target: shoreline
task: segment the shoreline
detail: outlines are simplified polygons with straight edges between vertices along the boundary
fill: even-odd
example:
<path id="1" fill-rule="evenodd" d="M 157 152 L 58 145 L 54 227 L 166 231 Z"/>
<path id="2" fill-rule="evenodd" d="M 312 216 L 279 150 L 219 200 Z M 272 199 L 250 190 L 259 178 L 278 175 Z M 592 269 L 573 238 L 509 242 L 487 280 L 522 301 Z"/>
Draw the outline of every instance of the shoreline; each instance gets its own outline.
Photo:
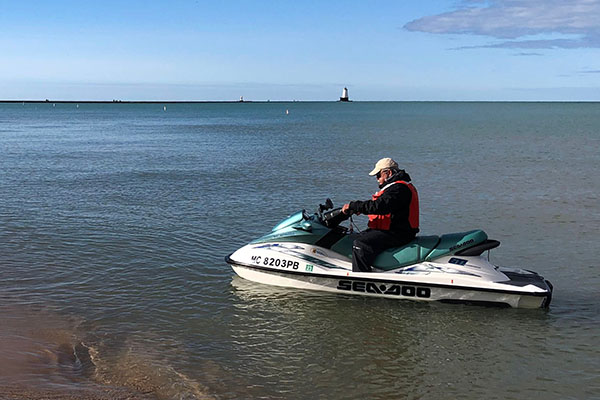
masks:
<path id="1" fill-rule="evenodd" d="M 0 100 L 0 103 L 25 103 L 30 104 L 35 103 L 50 104 L 48 103 L 71 104 L 184 104 L 188 103 L 193 104 L 228 103 L 279 103 L 298 102 L 296 101 L 238 101 L 186 101 L 168 100 L 164 101 L 150 100 L 134 100 L 130 101 L 126 100 L 50 100 Z"/>
<path id="2" fill-rule="evenodd" d="M 11 99 L 7 100 L 0 100 L 0 104 L 5 103 L 46 104 L 232 104 L 255 103 L 339 103 L 345 103 L 338 100 L 255 100 L 207 100 L 209 101 L 203 100 L 49 100 L 51 99 L 37 100 L 32 99 L 24 100 L 18 100 Z M 397 101 L 389 101 L 393 103 Z"/>
<path id="3" fill-rule="evenodd" d="M 554 103 L 581 104 L 595 104 L 600 103 L 600 100 L 572 100 L 568 101 L 558 100 L 366 100 L 362 101 L 358 100 L 347 101 L 333 100 L 227 100 L 52 100 L 48 99 L 40 100 L 29 99 L 25 100 L 18 100 L 12 99 L 0 100 L 0 104 L 16 104 L 20 103 L 27 104 L 236 104 L 251 103 L 266 104 L 273 103 L 277 104 L 300 103 L 345 103 L 349 104 L 357 102 L 360 103 L 531 103 L 550 104 Z"/>

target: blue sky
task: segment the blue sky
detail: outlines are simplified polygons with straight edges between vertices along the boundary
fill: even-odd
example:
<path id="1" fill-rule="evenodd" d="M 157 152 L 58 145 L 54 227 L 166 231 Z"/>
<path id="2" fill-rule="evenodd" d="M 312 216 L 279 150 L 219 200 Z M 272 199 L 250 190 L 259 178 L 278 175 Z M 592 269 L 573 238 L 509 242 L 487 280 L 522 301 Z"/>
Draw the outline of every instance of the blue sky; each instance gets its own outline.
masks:
<path id="1" fill-rule="evenodd" d="M 501 100 L 600 101 L 600 0 L 558 0 L 308 1 L 113 1 L 91 2 L 54 0 L 50 1 L 0 1 L 0 99 L 107 100 L 235 100 L 242 96 L 248 100 L 336 100 L 346 85 L 353 100 Z"/>

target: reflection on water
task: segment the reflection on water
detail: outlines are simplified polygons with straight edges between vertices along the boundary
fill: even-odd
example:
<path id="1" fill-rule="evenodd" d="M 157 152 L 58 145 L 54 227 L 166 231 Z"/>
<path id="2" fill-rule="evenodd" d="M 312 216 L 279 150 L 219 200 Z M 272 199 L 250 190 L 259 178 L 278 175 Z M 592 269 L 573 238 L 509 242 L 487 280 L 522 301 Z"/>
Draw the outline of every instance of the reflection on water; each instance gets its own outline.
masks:
<path id="1" fill-rule="evenodd" d="M 301 378 L 310 383 L 305 388 L 308 398 L 331 389 L 338 398 L 348 394 L 349 388 L 344 382 L 363 382 L 358 386 L 351 388 L 352 396 L 356 398 L 434 397 L 458 396 L 469 384 L 475 397 L 489 392 L 490 385 L 501 391 L 505 389 L 499 375 L 518 379 L 518 372 L 529 363 L 519 358 L 519 348 L 514 346 L 515 339 L 522 342 L 529 352 L 544 353 L 549 318 L 544 310 L 500 310 L 494 308 L 392 300 L 324 293 L 262 285 L 234 277 L 232 281 L 233 293 L 241 300 L 234 304 L 239 310 L 237 326 L 244 327 L 233 333 L 238 343 L 244 343 L 238 350 L 246 363 L 260 370 L 281 388 L 297 386 Z M 457 377 L 455 368 L 460 368 L 461 374 Z"/>

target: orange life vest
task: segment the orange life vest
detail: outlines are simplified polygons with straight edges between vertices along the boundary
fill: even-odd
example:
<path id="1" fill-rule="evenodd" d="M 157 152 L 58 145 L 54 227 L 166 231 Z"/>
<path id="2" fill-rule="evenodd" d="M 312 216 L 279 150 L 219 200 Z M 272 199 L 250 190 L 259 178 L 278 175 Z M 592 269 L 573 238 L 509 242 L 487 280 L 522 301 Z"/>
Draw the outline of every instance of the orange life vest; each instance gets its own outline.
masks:
<path id="1" fill-rule="evenodd" d="M 408 218 L 411 228 L 415 229 L 419 229 L 419 203 L 417 190 L 411 183 L 399 180 L 391 183 L 387 185 L 371 197 L 373 201 L 377 200 L 382 195 L 386 189 L 395 184 L 404 184 L 409 188 L 412 194 L 409 206 L 409 214 Z M 389 230 L 391 225 L 391 214 L 377 215 L 370 214 L 369 217 L 368 227 L 372 229 Z"/>

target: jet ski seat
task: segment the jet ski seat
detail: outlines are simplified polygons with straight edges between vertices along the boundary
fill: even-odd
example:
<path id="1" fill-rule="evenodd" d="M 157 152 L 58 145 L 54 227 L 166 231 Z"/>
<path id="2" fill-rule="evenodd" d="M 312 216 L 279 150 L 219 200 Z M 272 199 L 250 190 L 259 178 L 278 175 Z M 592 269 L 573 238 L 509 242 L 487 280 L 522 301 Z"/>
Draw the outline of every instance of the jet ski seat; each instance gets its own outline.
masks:
<path id="1" fill-rule="evenodd" d="M 418 236 L 411 242 L 404 246 L 397 248 L 392 248 L 384 251 L 374 260 L 374 267 L 381 270 L 389 270 L 425 261 L 429 261 L 442 256 L 451 255 L 487 241 L 487 234 L 481 230 L 473 230 L 473 231 L 445 234 L 441 236 Z"/>

